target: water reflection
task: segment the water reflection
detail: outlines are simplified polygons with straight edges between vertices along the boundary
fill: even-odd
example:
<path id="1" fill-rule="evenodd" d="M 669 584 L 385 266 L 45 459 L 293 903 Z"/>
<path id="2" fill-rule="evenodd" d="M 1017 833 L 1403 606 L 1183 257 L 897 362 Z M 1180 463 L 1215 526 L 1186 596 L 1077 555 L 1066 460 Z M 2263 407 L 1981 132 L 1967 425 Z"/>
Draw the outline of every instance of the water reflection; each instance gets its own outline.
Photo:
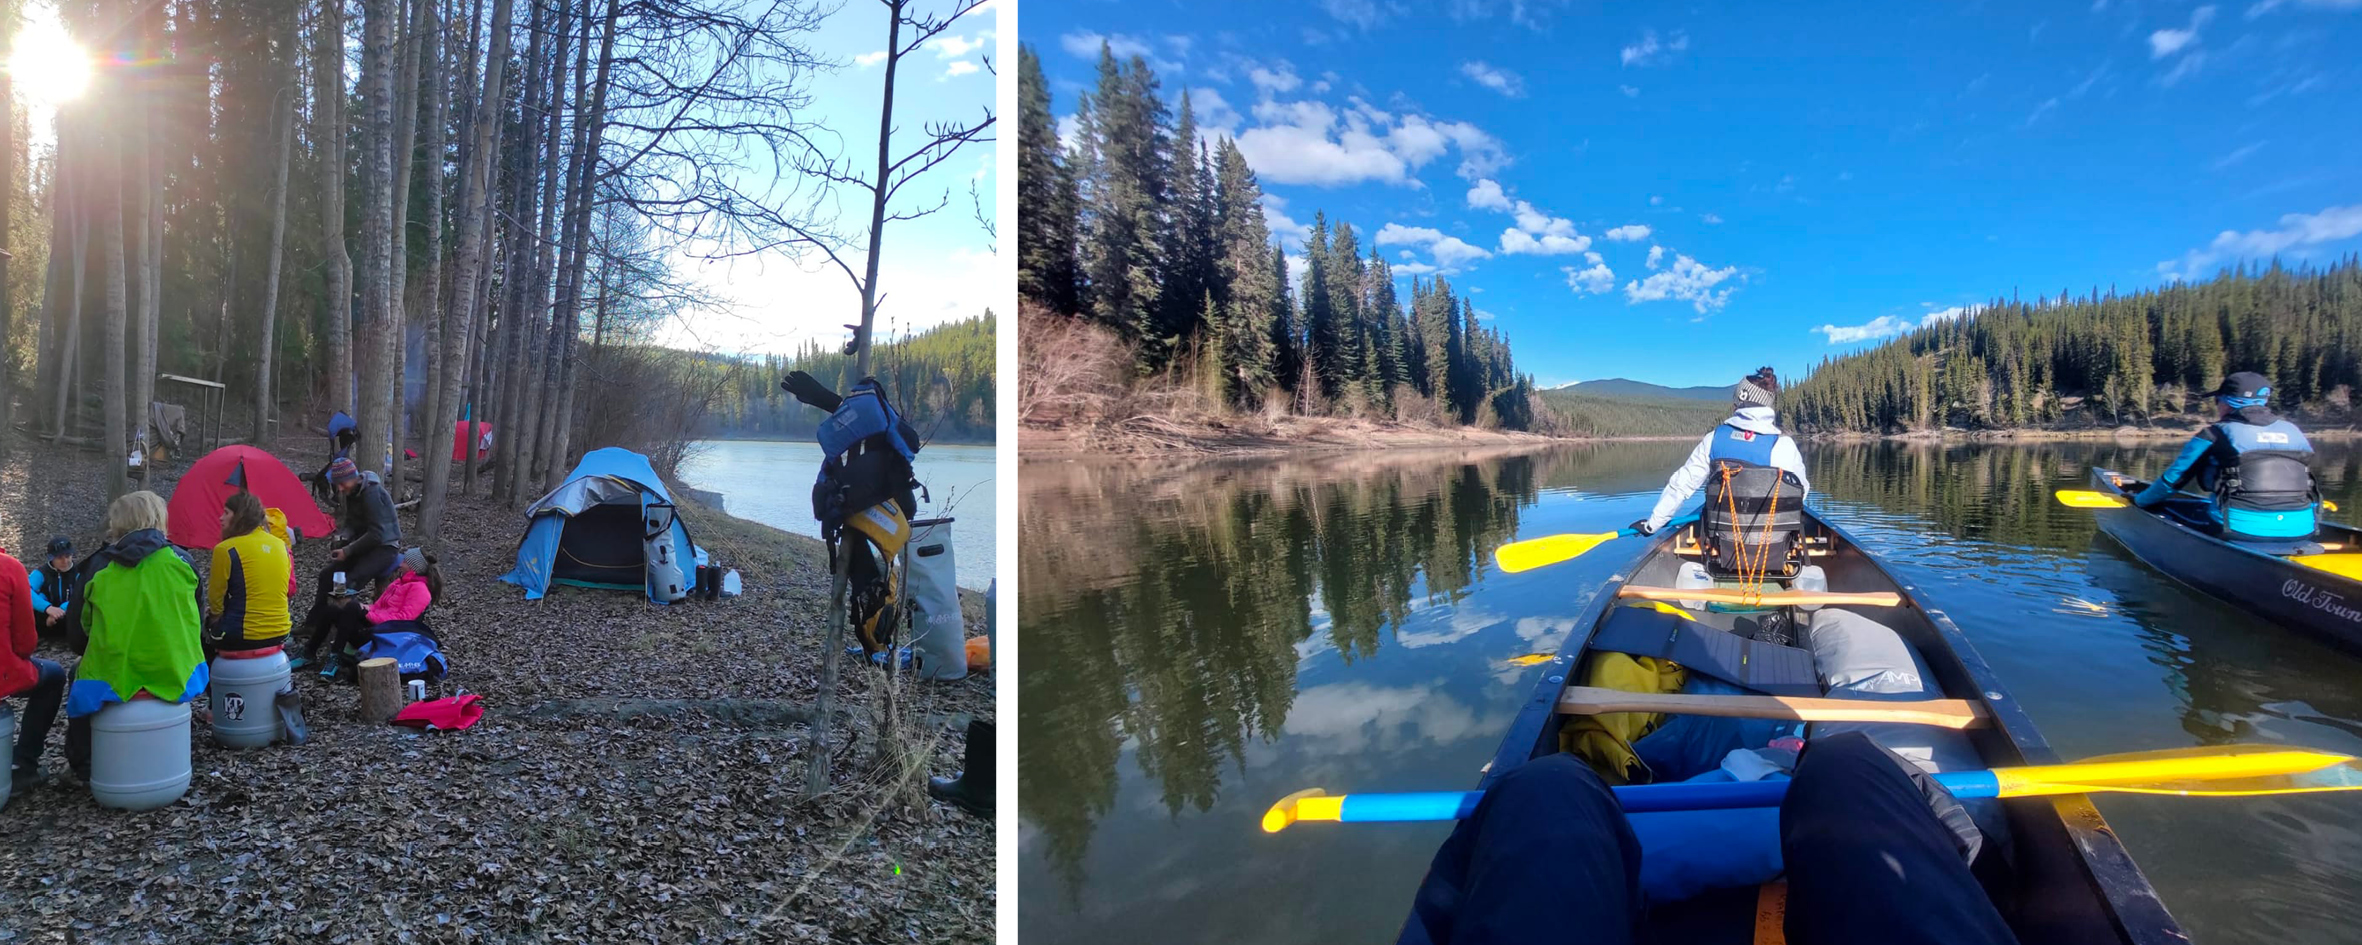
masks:
<path id="1" fill-rule="evenodd" d="M 1028 942 L 1368 941 L 1393 935 L 1443 826 L 1405 825 L 1260 836 L 1252 825 L 1263 804 L 1302 787 L 1368 791 L 1452 788 L 1472 783 L 1539 669 L 1518 657 L 1555 651 L 1591 593 L 1639 548 L 1624 542 L 1564 565 L 1513 576 L 1492 570 L 1491 550 L 1521 536 L 1612 529 L 1644 514 L 1689 441 L 1568 447 L 1537 453 L 1394 453 L 1210 464 L 1027 463 L 1021 474 L 1020 919 Z M 2232 741 L 2286 741 L 2362 752 L 2362 664 L 2171 583 L 2098 536 L 2090 515 L 2057 507 L 2052 490 L 2082 487 L 2091 464 L 2149 473 L 2166 463 L 2178 443 L 1959 444 L 1859 442 L 1808 445 L 1816 503 L 1955 617 L 2064 756 Z M 2119 798 L 2102 804 L 2178 915 L 2204 941 L 2319 940 L 2324 931 L 2362 926 L 2362 906 L 2327 894 L 2362 865 L 2347 841 L 2362 824 L 2362 804 L 2319 798 L 2246 802 Z M 2362 449 L 2325 443 L 2318 471 L 2331 498 L 2362 509 Z"/>

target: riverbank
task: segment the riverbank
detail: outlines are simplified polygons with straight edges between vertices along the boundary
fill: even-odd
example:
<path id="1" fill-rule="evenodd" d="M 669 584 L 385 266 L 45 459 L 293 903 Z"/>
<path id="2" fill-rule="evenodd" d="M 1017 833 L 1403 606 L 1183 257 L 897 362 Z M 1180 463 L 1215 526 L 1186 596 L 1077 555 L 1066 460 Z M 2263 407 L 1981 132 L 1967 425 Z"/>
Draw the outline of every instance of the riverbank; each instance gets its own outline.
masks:
<path id="1" fill-rule="evenodd" d="M 1088 455 L 1123 455 L 1134 456 L 1187 455 L 1243 457 L 1382 449 L 1437 449 L 1502 446 L 1539 448 L 1582 440 L 1517 431 L 1388 423 L 1338 418 L 1287 416 L 1275 418 L 1251 416 L 1225 419 L 1177 419 L 1138 417 L 1109 429 L 1066 427 L 1020 427 L 1017 445 L 1024 460 L 1073 458 Z"/>
<path id="2" fill-rule="evenodd" d="M 20 788 L 0 813 L 0 914 L 28 941 L 761 941 L 990 939 L 996 906 L 993 825 L 926 801 L 918 779 L 959 769 L 965 720 L 993 718 L 992 675 L 945 683 L 905 683 L 903 709 L 924 758 L 877 759 L 883 676 L 847 659 L 837 694 L 835 782 L 816 799 L 802 798 L 830 579 L 822 544 L 683 501 L 680 512 L 717 561 L 742 573 L 743 597 L 658 607 L 633 594 L 565 588 L 534 604 L 497 578 L 512 566 L 522 518 L 456 489 L 447 521 L 446 596 L 429 613 L 454 668 L 449 683 L 481 695 L 488 715 L 467 731 L 426 734 L 360 720 L 355 690 L 298 673 L 312 741 L 232 753 L 194 726 L 194 780 L 185 798 L 162 810 L 133 814 L 99 808 L 63 765 L 61 723 L 44 758 L 50 783 Z M 57 533 L 94 549 L 105 504 L 94 452 L 62 451 L 11 433 L 0 467 L 0 547 L 23 556 Z M 323 464 L 315 437 L 294 436 L 276 453 L 298 471 Z M 305 541 L 297 551 L 305 594 L 326 557 L 325 541 Z M 982 601 L 962 593 L 971 635 L 983 632 Z M 38 655 L 72 665 L 73 653 L 45 643 Z M 175 471 L 160 471 L 154 490 L 169 497 Z"/>

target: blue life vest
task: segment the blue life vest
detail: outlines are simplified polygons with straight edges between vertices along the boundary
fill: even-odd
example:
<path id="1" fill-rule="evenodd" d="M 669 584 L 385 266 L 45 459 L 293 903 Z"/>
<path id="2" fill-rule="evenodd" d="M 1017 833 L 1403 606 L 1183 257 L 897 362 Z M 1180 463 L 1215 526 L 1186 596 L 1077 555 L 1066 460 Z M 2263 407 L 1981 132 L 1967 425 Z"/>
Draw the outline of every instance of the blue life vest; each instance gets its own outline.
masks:
<path id="1" fill-rule="evenodd" d="M 1717 429 L 1709 451 L 1709 461 L 1733 461 L 1747 466 L 1768 467 L 1773 465 L 1772 456 L 1779 434 L 1760 433 L 1725 424 Z"/>
<path id="2" fill-rule="evenodd" d="M 2302 431 L 2289 421 L 2276 418 L 2264 425 L 2231 420 L 2213 425 L 2215 461 L 2202 470 L 2200 485 L 2213 495 L 2213 515 L 2232 537 L 2275 539 L 2311 537 L 2317 527 L 2314 510 L 2318 498 L 2309 467 L 2314 453 Z"/>
<path id="3" fill-rule="evenodd" d="M 829 457 L 839 456 L 870 436 L 882 436 L 905 461 L 914 459 L 916 450 L 901 436 L 899 415 L 885 399 L 876 381 L 864 378 L 845 395 L 840 406 L 817 430 L 817 440 Z"/>

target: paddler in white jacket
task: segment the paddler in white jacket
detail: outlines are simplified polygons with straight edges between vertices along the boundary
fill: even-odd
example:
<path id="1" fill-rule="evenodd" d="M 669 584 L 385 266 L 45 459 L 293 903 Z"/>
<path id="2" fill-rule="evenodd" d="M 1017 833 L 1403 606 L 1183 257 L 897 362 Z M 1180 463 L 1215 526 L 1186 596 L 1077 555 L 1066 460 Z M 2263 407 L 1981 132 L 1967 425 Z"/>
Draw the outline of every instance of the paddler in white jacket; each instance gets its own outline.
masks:
<path id="1" fill-rule="evenodd" d="M 1649 518 L 1634 522 L 1631 529 L 1648 536 L 1671 520 L 1679 507 L 1703 486 L 1716 463 L 1725 461 L 1750 466 L 1767 466 L 1790 473 L 1809 494 L 1809 483 L 1800 451 L 1776 424 L 1773 403 L 1779 385 L 1773 368 L 1766 366 L 1740 381 L 1733 389 L 1734 413 L 1703 438 L 1682 465 L 1673 473 Z"/>

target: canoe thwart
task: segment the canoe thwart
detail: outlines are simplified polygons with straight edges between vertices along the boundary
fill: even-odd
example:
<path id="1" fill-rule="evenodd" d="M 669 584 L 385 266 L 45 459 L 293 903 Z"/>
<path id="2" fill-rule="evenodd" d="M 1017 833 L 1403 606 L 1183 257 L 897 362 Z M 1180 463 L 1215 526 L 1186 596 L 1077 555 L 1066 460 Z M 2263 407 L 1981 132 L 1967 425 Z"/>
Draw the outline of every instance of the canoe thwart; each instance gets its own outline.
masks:
<path id="1" fill-rule="evenodd" d="M 1560 713 L 1592 715 L 1619 712 L 1652 712 L 1723 717 L 1778 719 L 1818 722 L 1899 722 L 1962 729 L 1987 725 L 1988 718 L 1976 703 L 1958 699 L 1895 702 L 1790 696 L 1736 696 L 1633 692 L 1605 688 L 1576 686 L 1563 689 L 1556 706 Z"/>
<path id="2" fill-rule="evenodd" d="M 1723 588 L 1684 589 L 1627 585 L 1619 589 L 1617 597 L 1661 601 L 1700 601 L 1713 603 L 1793 605 L 1842 605 L 1887 607 L 1900 606 L 1901 594 L 1890 592 L 1854 593 L 1793 591 L 1766 591 L 1760 592 Z"/>

